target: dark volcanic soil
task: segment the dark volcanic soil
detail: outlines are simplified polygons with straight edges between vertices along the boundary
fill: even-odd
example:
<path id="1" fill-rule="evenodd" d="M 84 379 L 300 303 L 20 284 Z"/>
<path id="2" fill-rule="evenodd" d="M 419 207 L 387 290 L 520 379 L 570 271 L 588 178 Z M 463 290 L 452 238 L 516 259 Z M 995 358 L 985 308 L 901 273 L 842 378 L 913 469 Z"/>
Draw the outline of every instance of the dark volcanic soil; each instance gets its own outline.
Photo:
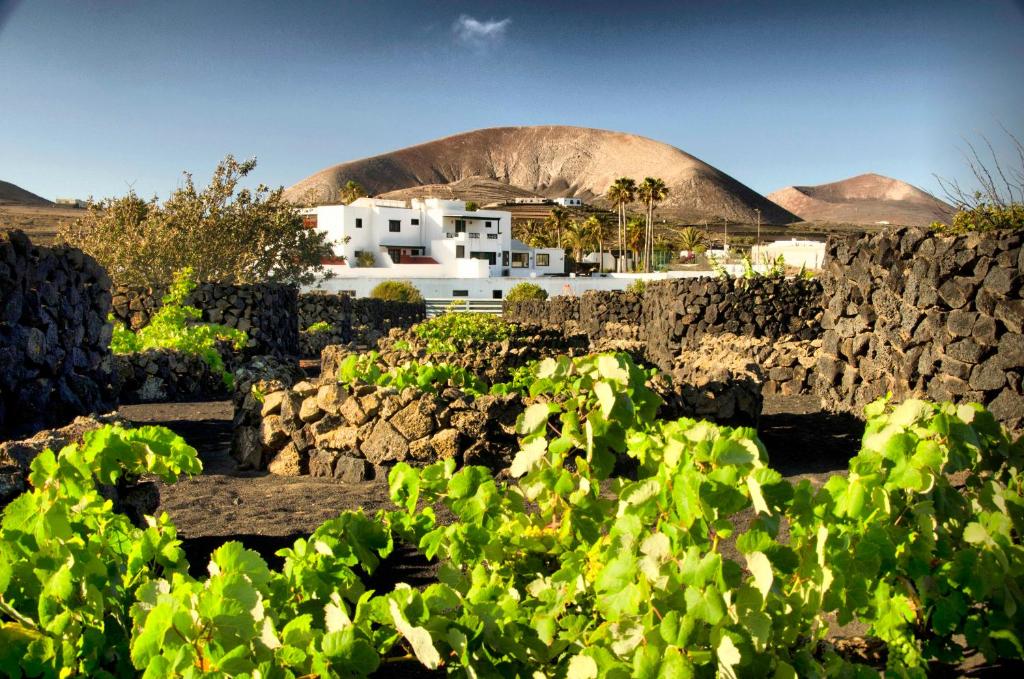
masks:
<path id="1" fill-rule="evenodd" d="M 172 428 L 196 448 L 205 468 L 202 475 L 161 487 L 161 510 L 167 512 L 184 540 L 194 572 L 203 572 L 210 552 L 227 539 L 236 539 L 262 554 L 273 567 L 281 563 L 273 552 L 312 532 L 319 524 L 346 509 L 363 509 L 370 512 L 391 507 L 385 480 L 354 484 L 310 477 L 280 477 L 261 472 L 238 471 L 230 453 L 232 407 L 230 401 L 123 406 L 120 414 L 139 424 L 158 424 Z M 823 413 L 813 397 L 767 397 L 760 431 L 775 467 L 793 481 L 809 477 L 816 484 L 845 469 L 847 460 L 856 452 L 862 424 L 853 417 Z M 419 569 L 431 570 L 409 554 L 397 554 L 392 565 L 408 579 L 427 575 Z"/>

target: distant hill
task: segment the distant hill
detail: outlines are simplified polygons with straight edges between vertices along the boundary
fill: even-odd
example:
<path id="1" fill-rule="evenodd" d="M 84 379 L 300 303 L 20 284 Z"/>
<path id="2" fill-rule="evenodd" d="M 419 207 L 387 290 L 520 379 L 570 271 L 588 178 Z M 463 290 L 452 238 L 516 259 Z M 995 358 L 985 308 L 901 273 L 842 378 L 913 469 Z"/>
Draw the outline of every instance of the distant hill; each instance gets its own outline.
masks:
<path id="1" fill-rule="evenodd" d="M 50 206 L 55 204 L 14 184 L 4 181 L 0 181 L 0 205 Z"/>
<path id="2" fill-rule="evenodd" d="M 769 199 L 806 221 L 857 224 L 877 224 L 884 221 L 891 224 L 924 226 L 934 221 L 947 221 L 955 210 L 951 206 L 928 193 L 905 182 L 873 173 L 868 173 L 831 183 L 814 186 L 791 186 L 769 194 Z"/>
<path id="3" fill-rule="evenodd" d="M 347 162 L 321 170 L 286 190 L 285 197 L 296 202 L 327 202 L 337 197 L 338 189 L 350 180 L 358 182 L 372 195 L 405 198 L 425 194 L 486 202 L 533 195 L 548 197 L 575 196 L 595 205 L 606 206 L 603 195 L 616 177 L 629 176 L 639 181 L 648 176 L 659 177 L 669 186 L 669 198 L 658 207 L 658 216 L 693 221 L 726 217 L 733 222 L 754 222 L 759 208 L 763 222 L 782 224 L 798 221 L 797 217 L 719 170 L 673 146 L 631 134 L 571 126 L 499 127 L 472 131 L 364 159 Z"/>

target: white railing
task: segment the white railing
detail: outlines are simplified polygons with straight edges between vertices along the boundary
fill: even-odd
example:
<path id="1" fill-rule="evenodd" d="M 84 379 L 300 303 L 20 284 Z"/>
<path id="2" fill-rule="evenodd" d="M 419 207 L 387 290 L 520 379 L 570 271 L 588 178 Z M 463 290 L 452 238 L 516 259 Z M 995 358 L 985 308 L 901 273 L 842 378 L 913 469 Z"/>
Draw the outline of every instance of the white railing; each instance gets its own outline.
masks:
<path id="1" fill-rule="evenodd" d="M 459 312 L 480 313 L 486 313 L 496 315 L 501 315 L 503 306 L 503 300 L 499 299 L 457 297 L 455 298 L 425 298 L 426 314 L 428 318 L 436 316 L 450 310 Z"/>

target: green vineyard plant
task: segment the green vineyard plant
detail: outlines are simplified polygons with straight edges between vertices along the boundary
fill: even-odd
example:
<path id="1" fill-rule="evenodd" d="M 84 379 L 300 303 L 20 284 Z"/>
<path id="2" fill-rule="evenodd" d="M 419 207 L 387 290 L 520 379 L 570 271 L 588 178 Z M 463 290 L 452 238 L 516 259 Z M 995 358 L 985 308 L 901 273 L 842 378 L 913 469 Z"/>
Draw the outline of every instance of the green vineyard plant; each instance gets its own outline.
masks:
<path id="1" fill-rule="evenodd" d="M 223 325 L 208 323 L 196 323 L 202 316 L 201 310 L 185 303 L 188 297 L 197 286 L 191 267 L 176 272 L 168 292 L 162 299 L 162 306 L 152 317 L 149 324 L 135 332 L 130 331 L 121 323 L 115 321 L 110 349 L 116 354 L 136 353 L 152 349 L 166 349 L 179 351 L 200 357 L 221 379 L 229 390 L 233 385 L 233 376 L 226 368 L 221 354 L 217 347 L 218 342 L 229 342 L 236 351 L 242 349 L 248 340 L 246 333 Z"/>
<path id="2" fill-rule="evenodd" d="M 405 661 L 468 676 L 642 677 L 873 677 L 878 671 L 841 655 L 828 643 L 829 624 L 858 621 L 887 645 L 886 673 L 899 677 L 926 677 L 935 663 L 954 666 L 975 651 L 990 661 L 1021 658 L 1024 506 L 1023 448 L 981 407 L 909 401 L 895 406 L 883 400 L 870 405 L 861 449 L 847 471 L 817 489 L 807 480 L 792 484 L 769 466 L 767 452 L 755 431 L 688 419 L 656 420 L 660 399 L 647 384 L 652 375 L 621 353 L 540 361 L 518 388 L 528 405 L 517 423 L 521 446 L 506 477 L 449 459 L 419 468 L 400 462 L 388 475 L 392 511 L 343 513 L 280 552 L 283 568 L 274 571 L 255 553 L 231 541 L 213 552 L 206 579 L 191 578 L 169 521 L 151 518 L 145 531 L 131 526 L 96 490 L 124 475 L 196 473 L 195 453 L 166 430 L 110 430 L 56 456 L 46 452 L 33 463 L 32 490 L 7 508 L 0 531 L 0 670 L 16 676 L 364 677 L 386 664 Z M 388 592 L 374 592 L 364 584 L 402 541 L 436 564 L 437 581 L 421 590 L 400 584 Z M 352 372 L 370 370 L 377 362 L 351 357 Z"/>

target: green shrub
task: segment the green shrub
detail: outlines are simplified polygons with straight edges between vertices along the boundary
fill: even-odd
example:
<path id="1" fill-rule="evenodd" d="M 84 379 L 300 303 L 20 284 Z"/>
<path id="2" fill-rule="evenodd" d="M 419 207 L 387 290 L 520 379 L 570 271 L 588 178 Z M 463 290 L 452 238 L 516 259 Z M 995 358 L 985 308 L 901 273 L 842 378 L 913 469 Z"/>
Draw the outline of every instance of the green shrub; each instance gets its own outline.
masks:
<path id="1" fill-rule="evenodd" d="M 217 343 L 222 341 L 231 342 L 236 350 L 243 348 L 248 340 L 246 333 L 223 325 L 206 323 L 194 323 L 202 317 L 202 310 L 185 304 L 186 298 L 196 287 L 193 270 L 188 267 L 176 272 L 168 293 L 162 299 L 163 305 L 152 317 L 148 325 L 133 333 L 115 320 L 110 350 L 116 354 L 136 353 L 152 349 L 166 349 L 179 351 L 198 356 L 220 377 L 229 389 L 233 384 L 233 376 L 226 370 L 223 359 L 217 348 Z"/>
<path id="2" fill-rule="evenodd" d="M 380 361 L 378 352 L 373 351 L 365 354 L 352 354 L 345 358 L 339 366 L 336 376 L 337 381 L 346 385 L 368 384 L 391 387 L 401 391 L 411 386 L 422 392 L 436 393 L 450 387 L 457 388 L 474 398 L 487 392 L 487 386 L 476 376 L 461 366 L 439 363 L 406 363 L 400 366 L 392 367 L 384 366 Z"/>
<path id="3" fill-rule="evenodd" d="M 447 312 L 416 325 L 412 331 L 415 336 L 427 343 L 427 351 L 433 353 L 453 353 L 462 349 L 470 342 L 499 342 L 512 337 L 515 327 L 495 316 L 487 314 Z"/>
<path id="4" fill-rule="evenodd" d="M 533 283 L 525 282 L 521 282 L 512 287 L 506 296 L 506 301 L 513 302 L 532 300 L 545 300 L 549 297 L 547 291 L 540 286 Z"/>
<path id="5" fill-rule="evenodd" d="M 306 330 L 307 333 L 312 334 L 318 334 L 331 332 L 333 330 L 333 326 L 326 321 L 318 321 L 311 324 Z"/>
<path id="6" fill-rule="evenodd" d="M 357 255 L 355 259 L 356 266 L 359 268 L 373 268 L 376 264 L 376 257 L 374 253 L 369 251 L 360 251 Z"/>
<path id="7" fill-rule="evenodd" d="M 1024 204 L 1015 202 L 1003 205 L 982 202 L 976 205 L 959 210 L 954 214 L 951 225 L 936 221 L 932 223 L 931 227 L 934 231 L 945 234 L 963 235 L 969 233 L 1019 232 L 1024 230 Z"/>
<path id="8" fill-rule="evenodd" d="M 466 201 L 465 206 L 465 211 L 477 211 L 479 208 L 478 203 L 474 201 Z"/>
<path id="9" fill-rule="evenodd" d="M 419 290 L 411 283 L 407 281 L 397 281 L 389 280 L 380 283 L 374 287 L 370 294 L 371 298 L 391 301 L 408 302 L 423 302 L 423 297 Z"/>
<path id="10" fill-rule="evenodd" d="M 638 295 L 643 295 L 647 286 L 647 281 L 643 279 L 635 279 L 626 289 L 627 292 Z"/>

